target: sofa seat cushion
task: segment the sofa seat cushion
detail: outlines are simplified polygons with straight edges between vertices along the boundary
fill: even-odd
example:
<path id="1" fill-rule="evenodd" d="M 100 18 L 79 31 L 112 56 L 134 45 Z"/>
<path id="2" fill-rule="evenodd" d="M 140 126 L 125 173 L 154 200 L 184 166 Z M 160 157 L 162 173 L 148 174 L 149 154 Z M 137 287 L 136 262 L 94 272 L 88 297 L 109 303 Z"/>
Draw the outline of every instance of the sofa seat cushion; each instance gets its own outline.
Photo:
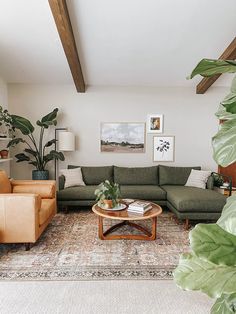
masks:
<path id="1" fill-rule="evenodd" d="M 95 200 L 95 198 L 96 198 L 94 193 L 97 187 L 97 185 L 89 185 L 87 186 L 79 186 L 66 188 L 62 190 L 58 191 L 57 196 L 58 200 Z"/>
<path id="2" fill-rule="evenodd" d="M 41 207 L 39 211 L 39 225 L 43 225 L 48 219 L 52 214 L 55 209 L 56 205 L 55 204 L 55 199 L 42 199 L 41 202 Z"/>
<path id="3" fill-rule="evenodd" d="M 158 186 L 150 185 L 120 185 L 121 193 L 122 198 L 140 199 L 147 200 L 165 200 L 166 198 L 166 192 Z"/>
<path id="4" fill-rule="evenodd" d="M 226 202 L 226 197 L 223 195 L 212 190 L 202 189 L 194 187 L 180 186 L 166 185 L 161 187 L 167 192 L 167 201 L 173 205 L 179 212 L 221 212 Z"/>

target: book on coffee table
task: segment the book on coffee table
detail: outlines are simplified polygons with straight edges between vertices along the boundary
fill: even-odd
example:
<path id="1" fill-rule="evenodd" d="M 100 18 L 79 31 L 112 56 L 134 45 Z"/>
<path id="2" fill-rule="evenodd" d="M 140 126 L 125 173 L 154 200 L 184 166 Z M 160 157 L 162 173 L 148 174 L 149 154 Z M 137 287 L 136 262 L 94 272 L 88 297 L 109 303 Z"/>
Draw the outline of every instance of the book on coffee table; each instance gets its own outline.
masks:
<path id="1" fill-rule="evenodd" d="M 132 203 L 131 203 L 128 208 L 128 211 L 133 212 L 140 213 L 144 213 L 152 208 L 152 206 L 150 202 L 140 201 L 136 201 Z"/>
<path id="2" fill-rule="evenodd" d="M 150 210 L 151 208 L 152 210 L 152 206 L 151 205 L 146 208 L 144 209 L 137 209 L 128 207 L 128 212 L 135 213 L 143 214 Z"/>
<path id="3" fill-rule="evenodd" d="M 132 203 L 129 205 L 129 208 L 137 209 L 139 210 L 143 210 L 150 206 L 151 204 L 150 202 L 140 201 L 136 201 Z"/>

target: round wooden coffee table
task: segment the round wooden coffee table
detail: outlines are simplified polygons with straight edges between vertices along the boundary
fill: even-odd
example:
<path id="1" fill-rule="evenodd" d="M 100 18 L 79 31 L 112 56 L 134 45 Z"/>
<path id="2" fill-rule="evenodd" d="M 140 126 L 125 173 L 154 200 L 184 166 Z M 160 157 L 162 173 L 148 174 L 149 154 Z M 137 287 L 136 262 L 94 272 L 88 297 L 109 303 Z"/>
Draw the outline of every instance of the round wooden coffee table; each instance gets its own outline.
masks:
<path id="1" fill-rule="evenodd" d="M 116 240 L 120 239 L 141 240 L 155 240 L 156 238 L 157 217 L 162 213 L 162 208 L 158 205 L 154 203 L 151 203 L 153 209 L 151 209 L 142 215 L 142 214 L 131 213 L 127 211 L 127 207 L 123 210 L 117 211 L 113 211 L 105 210 L 100 207 L 96 204 L 92 207 L 93 212 L 98 216 L 98 235 L 101 240 Z M 128 225 L 137 229 L 143 233 L 139 235 L 127 234 L 120 234 L 112 235 L 111 233 L 125 225 Z M 114 225 L 104 232 L 103 227 L 103 222 L 104 218 L 115 220 L 123 220 L 119 224 Z M 135 221 L 139 221 L 146 220 L 151 218 L 152 222 L 151 232 L 144 227 L 132 222 Z"/>

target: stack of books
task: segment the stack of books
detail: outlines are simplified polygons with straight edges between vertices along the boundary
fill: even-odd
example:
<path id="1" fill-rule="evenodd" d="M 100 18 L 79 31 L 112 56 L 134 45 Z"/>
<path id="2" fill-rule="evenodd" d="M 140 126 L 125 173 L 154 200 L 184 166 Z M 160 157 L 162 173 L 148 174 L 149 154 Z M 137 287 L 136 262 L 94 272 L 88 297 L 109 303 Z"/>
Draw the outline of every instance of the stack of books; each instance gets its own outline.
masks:
<path id="1" fill-rule="evenodd" d="M 131 212 L 143 214 L 152 208 L 152 206 L 150 202 L 140 201 L 136 201 L 132 203 L 128 206 L 128 211 Z"/>

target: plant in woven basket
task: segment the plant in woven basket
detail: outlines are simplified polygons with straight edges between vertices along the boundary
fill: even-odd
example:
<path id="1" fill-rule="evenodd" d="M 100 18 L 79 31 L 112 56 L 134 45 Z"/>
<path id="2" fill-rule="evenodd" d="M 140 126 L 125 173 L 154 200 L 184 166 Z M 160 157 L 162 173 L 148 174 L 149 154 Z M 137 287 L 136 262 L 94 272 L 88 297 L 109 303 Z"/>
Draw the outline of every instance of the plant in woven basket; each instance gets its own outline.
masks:
<path id="1" fill-rule="evenodd" d="M 98 202 L 98 204 L 107 209 L 115 207 L 119 202 L 120 194 L 120 189 L 119 184 L 108 181 L 110 180 L 105 180 L 107 181 L 102 182 L 95 191 L 96 198 L 96 202 Z"/>
<path id="2" fill-rule="evenodd" d="M 179 264 L 174 273 L 174 278 L 177 285 L 186 290 L 199 290 L 205 293 L 210 297 L 216 299 L 216 301 L 211 310 L 212 314 L 220 313 L 229 314 L 236 313 L 236 196 L 229 197 L 220 217 L 216 224 L 198 224 L 190 233 L 190 239 L 191 253 L 183 254 L 180 258 Z M 221 125 L 217 134 L 212 138 L 213 156 L 216 162 L 220 165 L 224 167 L 228 166 L 236 161 L 236 76 L 233 80 L 230 94 L 226 96 L 222 102 L 216 115 L 220 119 L 225 120 Z M 190 77 L 191 78 L 198 74 L 205 76 L 211 76 L 216 74 L 229 72 L 236 73 L 236 62 L 219 60 L 203 59 L 196 67 L 193 71 Z"/>

